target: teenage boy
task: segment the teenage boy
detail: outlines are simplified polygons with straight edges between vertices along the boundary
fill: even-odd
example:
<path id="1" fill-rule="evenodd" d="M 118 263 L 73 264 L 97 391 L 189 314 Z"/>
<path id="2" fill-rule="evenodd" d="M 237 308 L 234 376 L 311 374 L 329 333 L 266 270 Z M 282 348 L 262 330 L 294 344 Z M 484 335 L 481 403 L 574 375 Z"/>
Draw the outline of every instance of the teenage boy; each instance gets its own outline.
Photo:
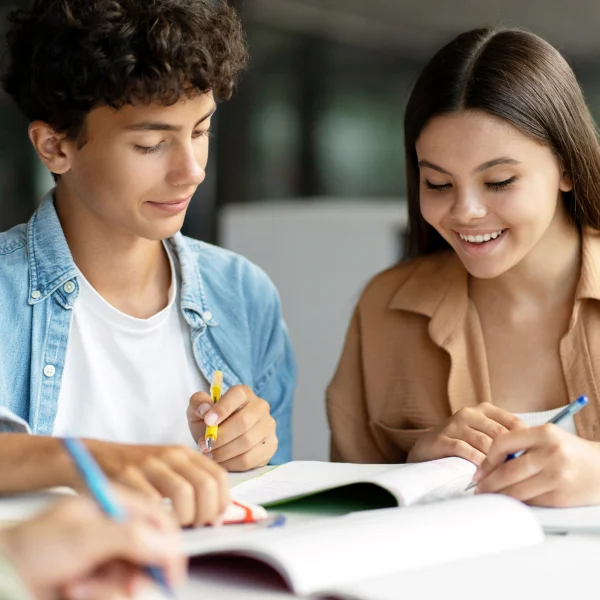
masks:
<path id="1" fill-rule="evenodd" d="M 0 481 L 0 491 L 19 491 L 49 485 L 76 485 L 76 475 L 57 437 L 82 436 L 104 470 L 113 479 L 151 495 L 169 496 L 182 523 L 210 522 L 224 507 L 228 499 L 226 470 L 238 471 L 291 459 L 290 415 L 295 376 L 294 363 L 276 289 L 266 275 L 249 261 L 230 252 L 182 236 L 179 232 L 192 196 L 205 177 L 210 123 L 218 102 L 230 97 L 236 75 L 246 62 L 246 49 L 238 18 L 232 8 L 206 0 L 35 0 L 31 9 L 13 12 L 7 37 L 9 62 L 2 84 L 28 118 L 30 141 L 57 183 L 29 222 L 0 235 L 0 429 L 12 434 L 0 436 L 0 470 L 9 475 Z M 214 370 L 223 371 L 225 394 L 214 408 L 207 393 Z M 205 425 L 220 425 L 211 460 L 201 454 Z"/>

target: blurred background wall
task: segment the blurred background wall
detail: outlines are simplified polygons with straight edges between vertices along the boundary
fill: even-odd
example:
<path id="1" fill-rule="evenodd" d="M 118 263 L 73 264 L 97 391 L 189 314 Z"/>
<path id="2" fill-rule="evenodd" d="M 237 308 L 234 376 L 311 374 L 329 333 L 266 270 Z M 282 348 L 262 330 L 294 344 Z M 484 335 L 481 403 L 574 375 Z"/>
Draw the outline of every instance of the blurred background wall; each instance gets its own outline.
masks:
<path id="1" fill-rule="evenodd" d="M 463 30 L 488 25 L 523 26 L 542 36 L 559 48 L 574 67 L 596 119 L 600 114 L 600 1 L 590 0 L 232 0 L 243 17 L 251 55 L 250 68 L 242 78 L 234 99 L 219 108 L 207 178 L 188 212 L 184 233 L 242 252 L 263 267 L 277 284 L 297 357 L 299 376 L 294 419 L 294 458 L 326 460 L 328 440 L 324 409 L 324 391 L 336 364 L 354 303 L 370 276 L 400 259 L 405 222 L 402 123 L 403 107 L 420 68 L 436 49 Z M 26 132 L 27 124 L 0 91 L 0 230 L 28 219 L 51 181 L 31 151 Z M 0 0 L 0 31 L 3 40 L 7 9 L 26 2 Z"/>

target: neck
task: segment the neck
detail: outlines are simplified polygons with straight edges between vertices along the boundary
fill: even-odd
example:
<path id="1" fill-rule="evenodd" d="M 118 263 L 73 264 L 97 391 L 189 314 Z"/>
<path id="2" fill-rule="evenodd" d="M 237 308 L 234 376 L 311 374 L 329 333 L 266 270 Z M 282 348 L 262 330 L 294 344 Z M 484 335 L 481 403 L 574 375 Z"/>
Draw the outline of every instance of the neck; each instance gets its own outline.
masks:
<path id="1" fill-rule="evenodd" d="M 572 304 L 580 275 L 581 251 L 581 237 L 579 231 L 566 221 L 559 224 L 558 231 L 548 232 L 523 260 L 501 276 L 491 279 L 470 278 L 470 290 L 476 295 L 484 295 L 497 305 L 501 304 L 507 308 L 530 305 L 534 305 L 539 308 L 554 306 L 567 303 Z"/>
<path id="2" fill-rule="evenodd" d="M 148 318 L 163 309 L 167 304 L 171 277 L 169 261 L 161 241 L 144 239 L 129 232 L 112 227 L 85 208 L 81 202 L 75 202 L 66 194 L 57 189 L 55 195 L 55 206 L 68 245 L 76 265 L 93 288 L 109 303 L 126 314 L 139 318 Z"/>

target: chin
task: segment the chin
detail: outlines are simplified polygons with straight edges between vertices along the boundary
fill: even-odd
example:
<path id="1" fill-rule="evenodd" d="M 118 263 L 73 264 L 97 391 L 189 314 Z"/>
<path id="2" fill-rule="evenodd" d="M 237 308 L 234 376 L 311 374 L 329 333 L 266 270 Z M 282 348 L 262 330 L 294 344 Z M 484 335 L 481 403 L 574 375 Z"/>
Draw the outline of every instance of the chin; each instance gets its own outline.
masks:
<path id="1" fill-rule="evenodd" d="M 161 241 L 171 237 L 180 231 L 183 223 L 179 223 L 177 226 L 173 226 L 168 227 L 164 225 L 157 227 L 147 227 L 142 231 L 139 232 L 140 237 L 150 240 L 157 241 Z"/>
<path id="2" fill-rule="evenodd" d="M 502 275 L 510 269 L 505 264 L 501 264 L 499 261 L 485 260 L 481 260 L 477 261 L 473 260 L 466 261 L 462 260 L 463 264 L 468 272 L 470 276 L 480 279 L 493 279 Z"/>

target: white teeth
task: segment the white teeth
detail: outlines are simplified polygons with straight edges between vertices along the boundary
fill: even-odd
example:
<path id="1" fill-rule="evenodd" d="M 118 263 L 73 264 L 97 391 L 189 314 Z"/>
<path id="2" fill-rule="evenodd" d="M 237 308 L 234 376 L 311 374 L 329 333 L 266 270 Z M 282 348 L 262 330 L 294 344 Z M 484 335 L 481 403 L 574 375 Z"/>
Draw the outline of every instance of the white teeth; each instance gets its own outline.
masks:
<path id="1" fill-rule="evenodd" d="M 505 230 L 499 230 L 492 233 L 488 233 L 481 235 L 469 235 L 459 234 L 460 238 L 465 241 L 472 243 L 479 244 L 498 238 Z"/>

